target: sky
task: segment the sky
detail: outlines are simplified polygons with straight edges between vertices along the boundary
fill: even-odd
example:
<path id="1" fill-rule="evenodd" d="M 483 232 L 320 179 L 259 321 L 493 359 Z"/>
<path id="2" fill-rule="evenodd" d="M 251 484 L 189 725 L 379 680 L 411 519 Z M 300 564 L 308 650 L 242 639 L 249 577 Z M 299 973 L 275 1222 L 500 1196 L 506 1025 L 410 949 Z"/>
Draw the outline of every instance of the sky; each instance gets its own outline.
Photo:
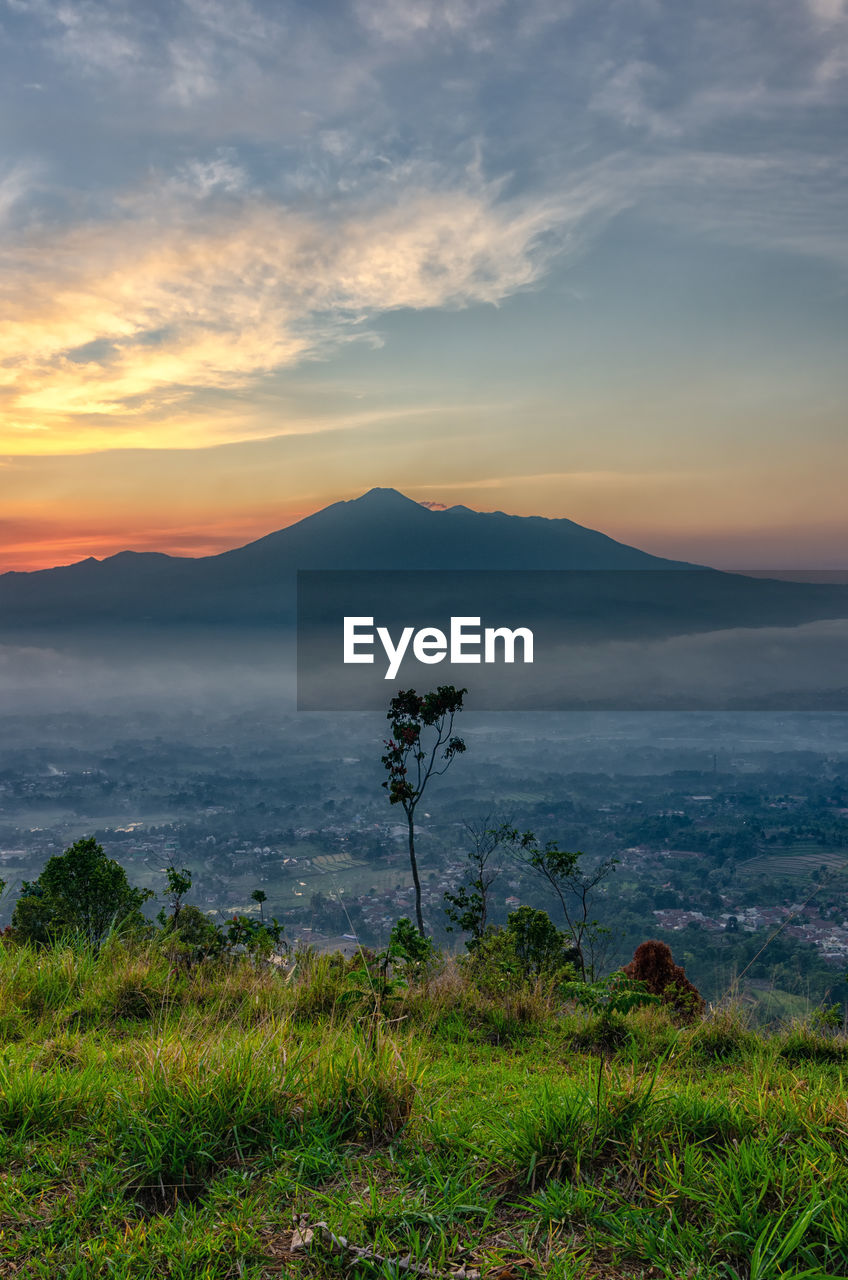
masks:
<path id="1" fill-rule="evenodd" d="M 131 548 L 200 556 L 240 544 L 374 486 L 394 487 L 423 502 L 570 518 L 657 553 L 729 567 L 848 567 L 845 479 L 848 459 L 848 0 L 518 0 L 144 0 L 0 0 L 0 570 L 38 568 Z"/>

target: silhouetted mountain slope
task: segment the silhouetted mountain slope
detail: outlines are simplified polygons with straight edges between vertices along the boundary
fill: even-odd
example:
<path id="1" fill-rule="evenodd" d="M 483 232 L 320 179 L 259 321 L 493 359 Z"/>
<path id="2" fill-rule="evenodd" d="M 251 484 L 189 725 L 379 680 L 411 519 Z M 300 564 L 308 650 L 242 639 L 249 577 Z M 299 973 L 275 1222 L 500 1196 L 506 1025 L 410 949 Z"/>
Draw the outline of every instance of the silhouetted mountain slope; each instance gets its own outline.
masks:
<path id="1" fill-rule="evenodd" d="M 214 558 L 218 565 L 232 563 L 304 569 L 634 569 L 684 567 L 679 563 L 655 557 L 565 519 L 510 516 L 500 512 L 480 513 L 459 505 L 444 511 L 432 511 L 392 489 L 373 489 L 360 498 L 331 505 L 294 525 Z"/>
<path id="2" fill-rule="evenodd" d="M 125 551 L 101 561 L 91 558 L 66 567 L 0 576 L 0 630 L 7 633 L 101 622 L 120 623 L 263 625 L 294 620 L 296 570 L 620 570 L 601 593 L 598 618 L 608 621 L 623 603 L 631 619 L 650 614 L 666 628 L 677 629 L 690 621 L 696 627 L 793 623 L 819 618 L 848 616 L 848 588 L 755 581 L 649 555 L 568 520 L 474 512 L 463 506 L 433 512 L 392 489 L 374 489 L 354 500 L 336 503 L 286 528 L 239 548 L 210 557 L 190 558 Z M 632 574 L 633 570 L 693 570 L 691 591 L 680 586 L 690 574 Z M 584 593 L 590 613 L 596 586 L 589 575 Z"/>
<path id="3" fill-rule="evenodd" d="M 474 512 L 462 506 L 434 513 L 392 489 L 374 489 L 355 500 L 336 503 L 295 524 L 242 547 L 210 557 L 190 558 L 125 551 L 101 561 L 91 558 L 68 566 L 28 573 L 13 572 L 0 576 L 0 624 L 4 629 L 43 624 L 57 625 L 98 618 L 120 621 L 198 621 L 255 622 L 292 615 L 294 582 L 297 569 L 479 569 L 658 568 L 675 566 L 569 521 Z"/>

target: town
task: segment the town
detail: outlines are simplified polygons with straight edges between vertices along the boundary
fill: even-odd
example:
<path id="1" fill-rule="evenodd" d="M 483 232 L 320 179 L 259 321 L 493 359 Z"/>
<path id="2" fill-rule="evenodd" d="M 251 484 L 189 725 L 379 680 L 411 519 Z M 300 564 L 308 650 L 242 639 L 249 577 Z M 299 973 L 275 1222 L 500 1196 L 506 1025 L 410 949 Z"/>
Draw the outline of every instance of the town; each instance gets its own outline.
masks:
<path id="1" fill-rule="evenodd" d="M 790 1002 L 837 989 L 848 961 L 848 771 L 838 738 L 830 739 L 827 718 L 806 728 L 811 743 L 777 750 L 767 736 L 713 743 L 645 742 L 644 725 L 596 742 L 565 721 L 559 735 L 542 739 L 531 717 L 482 717 L 463 726 L 470 747 L 459 769 L 443 780 L 417 818 L 423 908 L 428 927 L 443 946 L 462 947 L 462 937 L 448 933 L 443 900 L 467 879 L 468 825 L 494 816 L 583 852 L 587 860 L 615 858 L 615 870 L 599 888 L 591 908 L 604 932 L 604 965 L 625 963 L 637 942 L 652 935 L 672 942 L 703 989 L 717 999 L 772 934 L 763 956 L 747 969 L 747 985 L 778 988 Z M 289 939 L 327 950 L 382 945 L 399 916 L 412 914 L 412 885 L 405 845 L 407 828 L 387 802 L 379 777 L 382 717 L 353 717 L 343 734 L 332 717 L 316 716 L 263 724 L 252 718 L 226 724 L 215 738 L 193 734 L 115 737 L 109 721 L 72 722 L 51 729 L 50 748 L 21 744 L 17 725 L 8 724 L 0 760 L 0 875 L 8 883 L 0 923 L 7 924 L 19 885 L 37 877 L 46 860 L 82 834 L 95 834 L 136 883 L 161 894 L 168 865 L 191 869 L 196 903 L 214 917 L 257 911 L 250 893 L 260 887 Z M 505 856 L 492 890 L 492 922 L 502 922 L 519 904 L 547 905 L 543 887 L 524 864 Z"/>

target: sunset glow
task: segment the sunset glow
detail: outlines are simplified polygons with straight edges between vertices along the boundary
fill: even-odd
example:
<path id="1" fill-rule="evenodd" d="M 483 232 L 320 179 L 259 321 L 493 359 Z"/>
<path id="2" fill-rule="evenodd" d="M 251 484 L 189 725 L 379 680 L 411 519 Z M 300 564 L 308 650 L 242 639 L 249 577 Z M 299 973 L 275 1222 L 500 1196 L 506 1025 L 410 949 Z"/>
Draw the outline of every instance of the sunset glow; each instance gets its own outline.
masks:
<path id="1" fill-rule="evenodd" d="M 1 569 L 36 568 L 130 548 L 199 556 L 237 545 L 374 485 L 393 486 L 422 501 L 570 518 L 651 550 L 724 564 L 845 564 L 848 554 L 842 479 L 846 461 L 844 158 L 848 16 L 843 4 L 721 5 L 703 19 L 663 4 L 606 21 L 605 6 L 466 0 L 354 0 L 329 21 L 311 7 L 187 0 L 158 12 L 102 0 L 57 6 L 16 0 L 3 9 L 4 167 L 0 168 L 0 427 Z"/>

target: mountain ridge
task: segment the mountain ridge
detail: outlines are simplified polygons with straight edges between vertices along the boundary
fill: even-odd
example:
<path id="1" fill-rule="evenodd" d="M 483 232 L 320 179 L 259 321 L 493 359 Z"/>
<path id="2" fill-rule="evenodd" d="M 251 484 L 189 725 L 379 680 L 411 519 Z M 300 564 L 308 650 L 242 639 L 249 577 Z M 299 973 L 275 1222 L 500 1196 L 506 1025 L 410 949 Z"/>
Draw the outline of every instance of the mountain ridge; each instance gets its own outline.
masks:
<path id="1" fill-rule="evenodd" d="M 361 515 L 373 523 L 392 518 L 405 518 L 416 522 L 418 528 L 436 531 L 436 521 L 459 519 L 486 523 L 488 528 L 508 522 L 514 531 L 522 526 L 555 534 L 569 532 L 583 539 L 598 540 L 608 547 L 622 548 L 629 554 L 661 564 L 678 566 L 682 563 L 655 556 L 563 517 L 521 516 L 498 511 L 479 512 L 460 504 L 434 511 L 394 489 L 373 488 L 355 498 L 338 501 L 316 511 L 287 526 L 269 532 L 244 544 L 205 556 L 176 555 L 156 550 L 144 551 L 127 548 L 103 557 L 88 556 L 72 563 L 31 570 L 8 570 L 0 575 L 0 582 L 9 578 L 25 578 L 81 569 L 85 566 L 108 565 L 117 562 L 143 564 L 220 562 L 263 547 L 281 545 L 305 532 L 346 521 L 351 517 L 362 525 Z M 434 567 L 447 568 L 453 566 L 439 565 Z"/>
<path id="2" fill-rule="evenodd" d="M 767 620 L 793 623 L 818 617 L 848 616 L 848 590 L 760 582 L 681 561 L 657 557 L 566 519 L 477 512 L 461 505 L 434 511 L 394 489 L 377 489 L 334 503 L 287 527 L 236 548 L 202 557 L 171 556 L 164 552 L 124 550 L 101 560 L 90 557 L 69 566 L 0 575 L 0 632 L 9 634 L 91 624 L 242 626 L 293 625 L 297 570 L 374 571 L 582 571 L 653 571 L 614 589 L 612 581 L 583 583 L 582 607 L 592 613 L 603 595 L 606 619 L 623 610 L 636 617 L 657 610 L 685 625 L 688 615 L 706 625 L 765 625 Z M 669 580 L 682 571 L 690 583 L 683 592 Z M 551 606 L 560 590 L 551 585 Z"/>

